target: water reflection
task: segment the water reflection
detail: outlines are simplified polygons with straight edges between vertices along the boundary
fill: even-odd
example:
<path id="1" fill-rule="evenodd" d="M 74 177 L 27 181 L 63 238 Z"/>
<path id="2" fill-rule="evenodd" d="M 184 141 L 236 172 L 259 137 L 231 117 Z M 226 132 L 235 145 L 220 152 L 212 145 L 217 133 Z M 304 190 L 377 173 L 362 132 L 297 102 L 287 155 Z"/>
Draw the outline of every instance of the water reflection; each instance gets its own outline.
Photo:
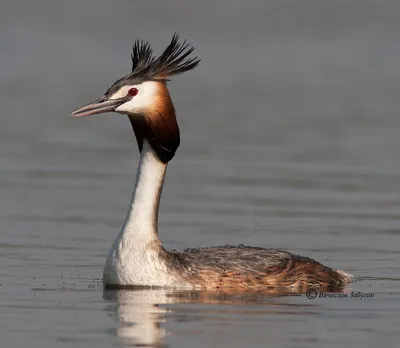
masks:
<path id="1" fill-rule="evenodd" d="M 138 345 L 154 347 L 163 346 L 164 338 L 166 334 L 166 330 L 159 325 L 166 321 L 166 309 L 158 304 L 166 303 L 170 303 L 172 298 L 169 298 L 165 290 L 104 290 L 103 295 L 106 300 L 116 301 L 117 305 L 116 309 L 117 313 L 117 319 L 121 323 L 116 333 L 119 340 L 124 344 Z"/>
<path id="2" fill-rule="evenodd" d="M 171 308 L 167 305 L 189 303 L 198 304 L 229 305 L 222 312 L 231 314 L 231 319 L 235 320 L 235 315 L 239 315 L 242 321 L 243 316 L 256 315 L 286 314 L 291 315 L 300 313 L 298 308 L 303 308 L 301 314 L 313 313 L 313 308 L 317 305 L 310 302 L 302 303 L 298 301 L 290 301 L 288 297 L 305 295 L 295 292 L 285 292 L 274 290 L 269 292 L 255 293 L 216 292 L 194 291 L 179 291 L 160 289 L 110 290 L 104 289 L 103 294 L 104 300 L 116 302 L 116 312 L 119 323 L 116 334 L 120 343 L 124 345 L 160 347 L 165 345 L 165 339 L 168 333 L 163 324 L 167 322 L 167 314 L 171 317 L 179 317 L 180 322 L 189 313 L 193 321 L 193 314 L 201 315 L 202 320 L 207 320 L 208 316 L 212 320 L 221 313 L 220 309 L 211 307 L 191 308 Z M 250 310 L 249 305 L 258 305 Z M 246 305 L 241 309 L 236 305 Z"/>

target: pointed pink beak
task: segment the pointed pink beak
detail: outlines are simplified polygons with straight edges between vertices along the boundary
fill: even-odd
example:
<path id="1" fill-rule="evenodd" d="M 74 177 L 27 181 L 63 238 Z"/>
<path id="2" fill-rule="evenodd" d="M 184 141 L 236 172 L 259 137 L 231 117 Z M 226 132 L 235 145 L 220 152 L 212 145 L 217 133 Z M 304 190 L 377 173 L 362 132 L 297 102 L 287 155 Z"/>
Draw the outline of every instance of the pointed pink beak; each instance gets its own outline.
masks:
<path id="1" fill-rule="evenodd" d="M 88 116 L 101 113 L 105 113 L 114 111 L 117 107 L 121 105 L 126 101 L 124 98 L 107 100 L 105 96 L 76 110 L 69 115 L 74 117 L 83 116 Z"/>

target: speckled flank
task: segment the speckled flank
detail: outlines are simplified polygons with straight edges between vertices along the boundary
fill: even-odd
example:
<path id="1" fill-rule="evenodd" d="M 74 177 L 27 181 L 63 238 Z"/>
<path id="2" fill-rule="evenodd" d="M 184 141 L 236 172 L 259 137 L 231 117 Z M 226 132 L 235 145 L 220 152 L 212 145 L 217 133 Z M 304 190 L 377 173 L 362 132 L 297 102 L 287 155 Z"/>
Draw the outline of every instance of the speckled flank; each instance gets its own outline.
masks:
<path id="1" fill-rule="evenodd" d="M 190 280 L 197 285 L 209 289 L 229 288 L 258 290 L 270 287 L 283 287 L 306 288 L 312 286 L 327 288 L 343 287 L 350 282 L 350 276 L 343 272 L 331 269 L 310 258 L 300 256 L 280 250 L 241 246 L 227 246 L 221 247 L 199 248 L 170 253 L 169 258 L 170 265 L 169 270 L 175 272 L 178 267 L 184 281 Z"/>

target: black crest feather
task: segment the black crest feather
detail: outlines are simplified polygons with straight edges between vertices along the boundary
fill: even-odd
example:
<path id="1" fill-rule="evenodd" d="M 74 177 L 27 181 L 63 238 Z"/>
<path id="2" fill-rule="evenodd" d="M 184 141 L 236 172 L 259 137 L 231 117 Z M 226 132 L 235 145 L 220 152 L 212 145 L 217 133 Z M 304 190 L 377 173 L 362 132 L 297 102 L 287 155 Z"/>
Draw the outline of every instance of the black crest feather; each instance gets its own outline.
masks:
<path id="1" fill-rule="evenodd" d="M 196 57 L 192 58 L 187 57 L 193 52 L 194 48 L 189 45 L 186 40 L 179 42 L 179 36 L 175 33 L 170 43 L 161 55 L 157 58 L 153 56 L 153 52 L 150 46 L 147 42 L 136 40 L 133 47 L 132 60 L 132 72 L 129 78 L 142 79 L 162 79 L 185 72 L 194 68 L 199 64 L 200 60 Z"/>
<path id="2" fill-rule="evenodd" d="M 147 42 L 136 40 L 133 46 L 133 53 L 131 54 L 132 62 L 132 73 L 145 69 L 154 59 L 152 55 L 153 52 L 148 42 Z"/>

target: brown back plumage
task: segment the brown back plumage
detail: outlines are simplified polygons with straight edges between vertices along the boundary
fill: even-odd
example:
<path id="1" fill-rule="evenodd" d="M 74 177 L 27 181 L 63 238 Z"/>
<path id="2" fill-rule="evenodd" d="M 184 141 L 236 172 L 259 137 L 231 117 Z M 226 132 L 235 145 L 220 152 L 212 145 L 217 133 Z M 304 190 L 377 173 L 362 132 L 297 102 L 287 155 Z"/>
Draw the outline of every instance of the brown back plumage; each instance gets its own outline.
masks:
<path id="1" fill-rule="evenodd" d="M 188 250 L 164 254 L 171 269 L 177 271 L 184 280 L 198 284 L 207 289 L 262 290 L 268 288 L 292 288 L 300 291 L 316 287 L 326 290 L 340 289 L 346 286 L 350 281 L 350 277 L 343 272 L 329 268 L 310 258 L 297 255 L 282 250 L 268 249 L 256 247 L 250 247 L 242 246 L 230 246 L 188 249 Z"/>

